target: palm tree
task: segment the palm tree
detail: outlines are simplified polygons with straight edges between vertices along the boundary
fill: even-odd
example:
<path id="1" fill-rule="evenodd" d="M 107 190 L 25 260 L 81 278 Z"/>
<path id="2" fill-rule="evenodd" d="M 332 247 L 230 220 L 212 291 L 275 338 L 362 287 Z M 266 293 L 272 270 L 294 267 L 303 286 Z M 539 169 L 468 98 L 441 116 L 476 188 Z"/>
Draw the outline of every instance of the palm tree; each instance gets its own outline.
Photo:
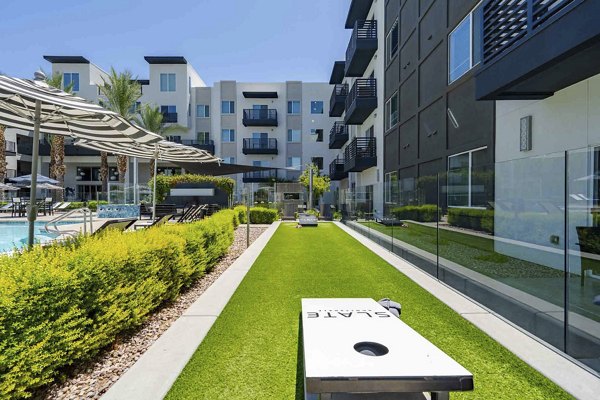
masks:
<path id="1" fill-rule="evenodd" d="M 0 183 L 3 183 L 6 176 L 7 168 L 6 170 L 7 165 L 6 158 L 6 151 L 5 131 L 6 127 L 4 125 L 0 125 Z"/>
<path id="2" fill-rule="evenodd" d="M 107 80 L 103 80 L 103 85 L 99 86 L 100 93 L 105 96 L 106 100 L 100 99 L 100 105 L 119 114 L 126 120 L 131 121 L 134 117 L 136 101 L 141 97 L 141 87 L 138 82 L 134 79 L 131 72 L 127 70 L 118 74 L 112 66 Z M 101 166 L 100 173 L 102 181 L 102 190 L 107 192 L 108 172 L 107 152 L 101 152 Z M 119 174 L 119 182 L 125 183 L 125 175 L 127 171 L 128 157 L 121 155 L 117 155 L 117 167 Z"/>
<path id="3" fill-rule="evenodd" d="M 49 135 L 50 149 L 50 177 L 58 180 L 60 185 L 64 187 L 64 178 L 66 171 L 66 166 L 64 162 L 65 156 L 65 147 L 64 136 L 60 135 Z M 73 85 L 72 83 L 63 89 L 63 76 L 60 72 L 56 72 L 51 76 L 46 78 L 46 82 L 49 86 L 61 89 L 68 93 L 72 92 Z M 57 201 L 64 201 L 64 191 L 57 191 Z"/>
<path id="4" fill-rule="evenodd" d="M 152 132 L 165 137 L 172 133 L 187 132 L 189 128 L 176 124 L 168 124 L 163 123 L 163 115 L 158 106 L 155 106 L 144 104 L 139 111 L 139 115 L 135 117 L 134 122 L 135 122 L 142 127 Z M 154 174 L 154 167 L 155 159 L 150 159 L 150 174 L 152 178 Z"/>

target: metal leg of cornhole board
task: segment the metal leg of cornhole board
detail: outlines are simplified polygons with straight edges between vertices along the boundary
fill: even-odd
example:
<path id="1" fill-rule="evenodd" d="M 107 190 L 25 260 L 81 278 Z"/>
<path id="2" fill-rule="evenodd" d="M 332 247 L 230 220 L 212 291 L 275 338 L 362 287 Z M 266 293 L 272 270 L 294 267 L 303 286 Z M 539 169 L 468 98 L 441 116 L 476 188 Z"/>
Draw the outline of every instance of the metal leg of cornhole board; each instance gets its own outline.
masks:
<path id="1" fill-rule="evenodd" d="M 307 400 L 430 400 L 422 393 L 333 393 L 311 394 L 306 393 L 305 398 Z M 449 400 L 449 397 L 436 397 L 433 395 L 444 395 L 448 396 L 448 393 L 431 393 L 431 400 Z"/>

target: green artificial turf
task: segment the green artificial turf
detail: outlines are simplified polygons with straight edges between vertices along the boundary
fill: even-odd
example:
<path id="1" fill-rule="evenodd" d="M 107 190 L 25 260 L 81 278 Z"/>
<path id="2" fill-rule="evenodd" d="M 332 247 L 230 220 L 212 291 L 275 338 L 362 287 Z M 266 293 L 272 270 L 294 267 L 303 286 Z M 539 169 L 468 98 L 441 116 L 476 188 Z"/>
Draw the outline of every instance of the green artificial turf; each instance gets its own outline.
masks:
<path id="1" fill-rule="evenodd" d="M 564 399 L 570 396 L 467 321 L 334 225 L 325 223 L 316 228 L 295 229 L 293 224 L 282 224 L 262 253 L 166 397 L 172 399 L 303 399 L 302 357 L 298 344 L 299 314 L 301 310 L 300 298 L 321 297 L 368 297 L 376 299 L 389 297 L 402 303 L 403 320 L 473 373 L 476 391 L 451 394 L 452 399 Z"/>

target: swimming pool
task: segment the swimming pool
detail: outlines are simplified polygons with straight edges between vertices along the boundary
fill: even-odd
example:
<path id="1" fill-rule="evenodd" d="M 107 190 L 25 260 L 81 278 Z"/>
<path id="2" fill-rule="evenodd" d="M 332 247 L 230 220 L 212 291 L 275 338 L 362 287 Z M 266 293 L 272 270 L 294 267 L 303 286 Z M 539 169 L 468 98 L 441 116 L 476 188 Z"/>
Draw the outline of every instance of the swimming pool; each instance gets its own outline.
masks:
<path id="1" fill-rule="evenodd" d="M 0 252 L 5 252 L 24 247 L 27 243 L 28 231 L 28 222 L 4 222 L 0 222 Z M 57 235 L 46 232 L 44 228 L 46 222 L 35 222 L 35 240 L 39 243 L 45 243 L 55 238 Z M 78 222 L 62 221 L 57 224 L 62 225 L 77 223 Z"/>

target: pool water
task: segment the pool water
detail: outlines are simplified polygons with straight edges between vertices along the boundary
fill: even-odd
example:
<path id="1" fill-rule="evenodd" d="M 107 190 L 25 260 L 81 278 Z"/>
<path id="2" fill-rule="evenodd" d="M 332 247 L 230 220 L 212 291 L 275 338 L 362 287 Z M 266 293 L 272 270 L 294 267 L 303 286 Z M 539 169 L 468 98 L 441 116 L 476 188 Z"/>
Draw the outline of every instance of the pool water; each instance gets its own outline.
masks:
<path id="1" fill-rule="evenodd" d="M 5 252 L 26 246 L 28 234 L 28 222 L 0 222 L 0 252 Z M 35 222 L 35 239 L 37 243 L 45 243 L 57 237 L 56 235 L 45 231 L 45 222 Z M 77 222 L 62 221 L 57 224 L 59 225 L 72 224 Z"/>

